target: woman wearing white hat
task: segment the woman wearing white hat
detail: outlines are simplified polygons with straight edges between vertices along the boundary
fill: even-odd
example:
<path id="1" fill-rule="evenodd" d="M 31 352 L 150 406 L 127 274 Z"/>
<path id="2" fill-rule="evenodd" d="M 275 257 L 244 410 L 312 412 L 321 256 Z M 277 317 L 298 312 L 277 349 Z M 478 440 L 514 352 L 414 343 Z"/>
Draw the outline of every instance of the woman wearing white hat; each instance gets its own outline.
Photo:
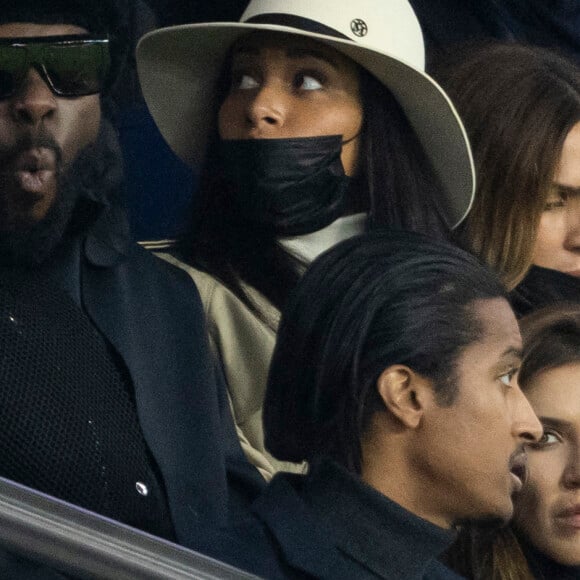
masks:
<path id="1" fill-rule="evenodd" d="M 238 433 L 247 456 L 267 477 L 279 468 L 292 468 L 275 461 L 264 449 L 261 416 L 267 373 L 281 307 L 307 264 L 320 253 L 343 239 L 375 227 L 410 229 L 441 239 L 463 220 L 471 205 L 474 187 L 473 163 L 464 129 L 448 97 L 424 71 L 424 46 L 419 24 L 407 0 L 316 1 L 308 0 L 252 0 L 239 22 L 185 25 L 154 31 L 143 38 L 136 53 L 144 96 L 160 131 L 177 154 L 190 164 L 202 166 L 201 206 L 189 236 L 179 247 L 179 257 L 194 267 L 187 268 L 197 284 L 205 304 L 211 340 L 223 364 Z"/>

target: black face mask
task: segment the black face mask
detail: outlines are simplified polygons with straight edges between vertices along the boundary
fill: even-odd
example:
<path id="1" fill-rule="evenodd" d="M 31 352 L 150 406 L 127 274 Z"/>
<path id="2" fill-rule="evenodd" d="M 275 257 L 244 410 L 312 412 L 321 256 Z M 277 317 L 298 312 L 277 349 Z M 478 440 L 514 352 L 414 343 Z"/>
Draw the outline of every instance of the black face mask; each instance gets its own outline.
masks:
<path id="1" fill-rule="evenodd" d="M 324 228 L 343 214 L 346 207 L 347 197 L 346 193 L 351 179 L 345 175 L 340 156 L 343 144 L 341 135 L 308 138 L 229 140 L 220 142 L 221 160 L 227 182 L 231 186 L 237 215 L 243 220 L 271 231 L 278 236 L 291 236 L 307 234 Z"/>

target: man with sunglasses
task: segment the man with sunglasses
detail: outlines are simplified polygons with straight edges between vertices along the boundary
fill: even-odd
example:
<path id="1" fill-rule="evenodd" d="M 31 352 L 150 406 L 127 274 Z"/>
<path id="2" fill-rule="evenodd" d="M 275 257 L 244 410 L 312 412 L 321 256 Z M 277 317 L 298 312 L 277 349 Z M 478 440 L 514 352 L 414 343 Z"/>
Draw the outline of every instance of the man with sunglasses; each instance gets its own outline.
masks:
<path id="1" fill-rule="evenodd" d="M 119 203 L 122 175 L 118 145 L 110 121 L 110 92 L 128 48 L 127 6 L 119 0 L 2 0 L 0 22 L 0 475 L 148 532 L 190 546 L 200 521 L 225 524 L 229 507 L 242 505 L 262 479 L 244 459 L 232 426 L 222 384 L 209 357 L 200 299 L 189 277 L 130 242 L 124 213 Z"/>
<path id="2" fill-rule="evenodd" d="M 100 93 L 106 78 L 109 63 L 108 38 L 93 38 L 81 27 L 69 25 L 44 25 L 15 22 L 0 25 L 0 152 L 1 190 L 0 202 L 1 262 L 41 264 L 60 241 L 63 226 L 67 223 L 79 194 L 76 187 L 63 187 L 64 180 L 74 175 L 72 168 L 89 145 L 96 144 L 102 148 L 111 147 L 99 133 L 101 122 Z M 34 238 L 42 233 L 43 245 L 36 245 Z M 95 158 L 104 151 L 90 151 Z"/>

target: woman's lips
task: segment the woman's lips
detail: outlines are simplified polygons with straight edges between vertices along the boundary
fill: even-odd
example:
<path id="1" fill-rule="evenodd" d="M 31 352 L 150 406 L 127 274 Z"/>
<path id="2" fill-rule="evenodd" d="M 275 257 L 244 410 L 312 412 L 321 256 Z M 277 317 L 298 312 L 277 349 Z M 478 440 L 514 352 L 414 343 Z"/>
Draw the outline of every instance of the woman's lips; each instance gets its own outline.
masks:
<path id="1" fill-rule="evenodd" d="M 574 529 L 580 531 L 580 503 L 575 505 L 556 512 L 555 517 L 557 523 L 561 526 Z"/>

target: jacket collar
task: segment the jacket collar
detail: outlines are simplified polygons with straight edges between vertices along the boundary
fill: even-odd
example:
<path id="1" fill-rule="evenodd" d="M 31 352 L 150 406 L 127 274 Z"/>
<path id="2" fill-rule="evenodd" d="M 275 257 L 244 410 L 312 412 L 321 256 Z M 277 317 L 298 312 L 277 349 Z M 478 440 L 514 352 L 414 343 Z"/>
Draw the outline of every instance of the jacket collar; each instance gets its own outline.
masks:
<path id="1" fill-rule="evenodd" d="M 306 571 L 315 577 L 340 579 L 340 574 L 334 571 L 340 556 L 328 533 L 302 500 L 297 492 L 301 489 L 305 476 L 301 475 L 280 473 L 272 481 L 267 489 L 252 505 L 252 509 L 265 524 L 276 539 L 288 564 L 294 568 Z"/>
<path id="2" fill-rule="evenodd" d="M 120 207 L 112 205 L 104 208 L 87 233 L 84 245 L 84 254 L 89 263 L 97 267 L 113 267 L 122 261 L 128 256 L 131 240 L 129 225 L 124 212 Z"/>
<path id="3" fill-rule="evenodd" d="M 441 554 L 453 541 L 456 533 L 438 527 L 416 516 L 390 500 L 332 461 L 326 460 L 312 466 L 308 476 L 290 475 L 279 475 L 273 481 L 270 488 L 254 506 L 254 510 L 267 524 L 277 539 L 289 563 L 298 568 L 317 573 L 323 578 L 340 578 L 340 574 L 330 572 L 345 555 L 380 578 L 408 578 L 421 577 L 431 561 Z M 291 513 L 292 517 L 281 517 L 281 513 Z"/>
<path id="4" fill-rule="evenodd" d="M 526 559 L 535 578 L 541 579 L 576 580 L 580 579 L 580 566 L 566 566 L 558 563 L 539 551 L 528 542 L 518 533 L 518 539 L 524 552 Z"/>

